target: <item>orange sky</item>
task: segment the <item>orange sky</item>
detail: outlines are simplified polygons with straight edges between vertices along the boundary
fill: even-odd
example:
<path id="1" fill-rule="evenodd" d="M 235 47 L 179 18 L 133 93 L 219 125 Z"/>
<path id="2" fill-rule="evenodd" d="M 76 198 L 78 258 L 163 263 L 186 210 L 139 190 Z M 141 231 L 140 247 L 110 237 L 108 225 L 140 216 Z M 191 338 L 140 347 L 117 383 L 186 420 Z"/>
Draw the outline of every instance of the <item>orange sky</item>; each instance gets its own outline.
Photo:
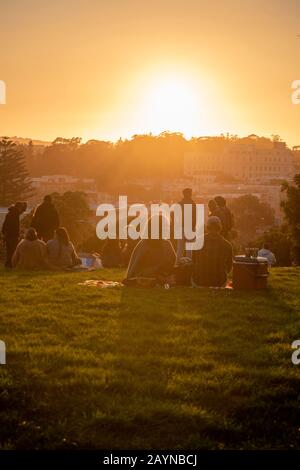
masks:
<path id="1" fill-rule="evenodd" d="M 53 140 L 56 136 L 113 139 L 130 136 L 137 132 L 182 131 L 188 136 L 215 134 L 228 132 L 241 135 L 255 133 L 268 136 L 278 134 L 291 145 L 300 144 L 300 107 L 291 103 L 291 82 L 300 78 L 300 10 L 300 0 L 171 0 L 1 0 L 0 59 L 0 80 L 5 80 L 7 87 L 7 104 L 0 106 L 0 134 Z"/>

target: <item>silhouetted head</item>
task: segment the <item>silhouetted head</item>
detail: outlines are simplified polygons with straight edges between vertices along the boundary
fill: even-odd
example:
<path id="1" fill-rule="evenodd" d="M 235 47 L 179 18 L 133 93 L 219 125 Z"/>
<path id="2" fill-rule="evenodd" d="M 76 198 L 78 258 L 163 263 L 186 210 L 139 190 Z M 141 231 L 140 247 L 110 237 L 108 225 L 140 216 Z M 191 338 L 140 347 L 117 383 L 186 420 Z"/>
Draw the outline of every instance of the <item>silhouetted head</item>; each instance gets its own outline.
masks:
<path id="1" fill-rule="evenodd" d="M 60 227 L 55 230 L 55 235 L 56 239 L 60 242 L 58 243 L 68 246 L 70 242 L 70 238 L 68 233 L 66 229 L 64 227 Z"/>
<path id="2" fill-rule="evenodd" d="M 182 193 L 184 198 L 187 199 L 191 199 L 192 197 L 192 189 L 190 188 L 185 188 Z"/>
<path id="3" fill-rule="evenodd" d="M 210 211 L 211 212 L 215 212 L 218 208 L 218 206 L 215 200 L 213 199 L 208 202 L 208 207 Z"/>
<path id="4" fill-rule="evenodd" d="M 27 229 L 25 235 L 25 239 L 29 241 L 33 241 L 37 240 L 38 237 L 37 234 L 36 230 L 32 227 L 31 227 Z"/>
<path id="5" fill-rule="evenodd" d="M 222 226 L 220 218 L 216 216 L 213 216 L 209 218 L 207 224 L 207 231 L 210 233 L 220 233 L 222 229 Z"/>
<path id="6" fill-rule="evenodd" d="M 264 249 L 269 250 L 270 250 L 270 245 L 268 243 L 264 243 L 263 246 Z"/>
<path id="7" fill-rule="evenodd" d="M 44 201 L 47 205 L 48 204 L 52 203 L 52 199 L 51 195 L 47 195 L 44 197 Z"/>
<path id="8" fill-rule="evenodd" d="M 27 207 L 27 202 L 23 202 L 19 201 L 17 203 L 16 201 L 15 208 L 19 214 L 21 214 L 26 211 Z"/>
<path id="9" fill-rule="evenodd" d="M 222 197 L 222 196 L 218 196 L 214 198 L 215 201 L 220 208 L 222 208 L 226 206 L 226 202 L 225 198 Z"/>

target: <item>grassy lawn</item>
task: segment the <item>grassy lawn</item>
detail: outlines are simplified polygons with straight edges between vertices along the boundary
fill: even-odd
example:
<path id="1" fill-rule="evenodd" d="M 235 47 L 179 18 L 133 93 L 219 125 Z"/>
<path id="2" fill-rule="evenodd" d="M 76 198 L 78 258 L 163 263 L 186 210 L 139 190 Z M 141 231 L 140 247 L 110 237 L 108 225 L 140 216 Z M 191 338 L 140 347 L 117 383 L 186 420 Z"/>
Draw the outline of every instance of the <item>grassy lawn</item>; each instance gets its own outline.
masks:
<path id="1" fill-rule="evenodd" d="M 7 343 L 7 366 L 0 366 L 0 448 L 8 449 L 21 448 L 145 448 L 252 449 L 300 447 L 300 368 L 291 364 L 291 342 L 300 337 L 300 268 L 273 269 L 269 289 L 264 292 L 211 291 L 182 288 L 169 290 L 116 288 L 102 289 L 77 285 L 81 280 L 98 277 L 115 280 L 122 279 L 123 271 L 101 271 L 90 274 L 39 273 L 35 274 L 0 272 L 0 338 Z"/>

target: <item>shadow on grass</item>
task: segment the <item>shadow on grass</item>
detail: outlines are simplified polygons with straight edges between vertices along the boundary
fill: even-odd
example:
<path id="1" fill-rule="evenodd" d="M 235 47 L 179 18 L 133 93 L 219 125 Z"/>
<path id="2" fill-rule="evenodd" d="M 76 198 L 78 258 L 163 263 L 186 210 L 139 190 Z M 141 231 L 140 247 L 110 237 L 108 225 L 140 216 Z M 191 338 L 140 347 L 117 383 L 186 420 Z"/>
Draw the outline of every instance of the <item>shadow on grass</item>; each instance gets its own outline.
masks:
<path id="1" fill-rule="evenodd" d="M 12 358 L 13 365 L 6 378 L 1 376 L 0 403 L 4 411 L 0 412 L 1 440 L 6 447 L 29 448 L 196 448 L 200 449 L 227 448 L 279 448 L 299 445 L 298 423 L 300 419 L 298 399 L 299 379 L 291 368 L 289 351 L 284 349 L 288 336 L 286 325 L 296 313 L 296 306 L 278 290 L 270 289 L 264 292 L 233 292 L 186 289 L 123 289 L 117 290 L 80 291 L 76 301 L 87 304 L 81 315 L 71 317 L 73 323 L 62 324 L 58 339 L 65 338 L 61 348 L 35 352 L 37 364 L 34 372 L 29 373 L 23 358 L 16 354 Z M 85 317 L 89 318 L 90 324 L 85 323 Z M 48 330 L 53 321 L 50 316 Z"/>

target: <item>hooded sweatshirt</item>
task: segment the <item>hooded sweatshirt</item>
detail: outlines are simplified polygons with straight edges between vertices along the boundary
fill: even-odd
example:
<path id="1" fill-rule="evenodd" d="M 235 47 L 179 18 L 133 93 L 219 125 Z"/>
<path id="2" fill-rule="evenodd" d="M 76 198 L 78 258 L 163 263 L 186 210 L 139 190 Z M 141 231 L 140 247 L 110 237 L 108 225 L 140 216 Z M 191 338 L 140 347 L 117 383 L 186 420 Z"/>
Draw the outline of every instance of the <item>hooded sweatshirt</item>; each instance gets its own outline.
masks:
<path id="1" fill-rule="evenodd" d="M 9 208 L 2 227 L 2 232 L 5 238 L 18 238 L 20 234 L 20 214 L 15 205 L 13 205 L 9 207 Z"/>

